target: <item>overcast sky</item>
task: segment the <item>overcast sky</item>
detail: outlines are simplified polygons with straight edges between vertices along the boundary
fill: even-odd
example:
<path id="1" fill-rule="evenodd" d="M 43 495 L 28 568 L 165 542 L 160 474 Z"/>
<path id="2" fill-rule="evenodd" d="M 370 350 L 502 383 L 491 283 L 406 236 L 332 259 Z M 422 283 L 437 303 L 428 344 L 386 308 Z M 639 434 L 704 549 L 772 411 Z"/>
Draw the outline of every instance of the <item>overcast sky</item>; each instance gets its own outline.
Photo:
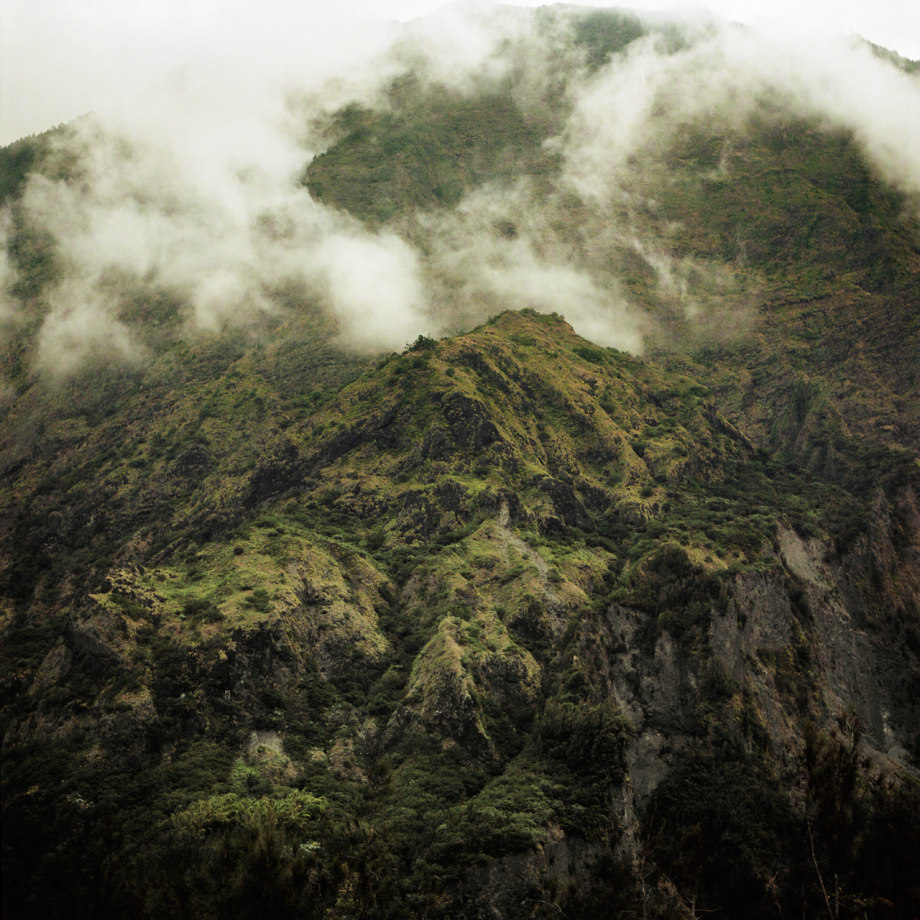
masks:
<path id="1" fill-rule="evenodd" d="M 372 47 L 376 36 L 386 33 L 385 20 L 408 20 L 444 6 L 441 0 L 243 0 L 1 0 L 0 5 L 0 144 L 42 130 L 91 110 L 102 109 L 132 97 L 191 62 L 222 61 L 230 66 L 253 67 L 254 53 L 268 59 L 274 55 L 302 53 L 322 69 L 331 69 L 344 42 Z M 705 6 L 722 17 L 755 24 L 814 33 L 856 33 L 914 59 L 920 58 L 920 2 L 916 0 L 713 0 L 701 3 L 690 0 L 638 0 L 624 5 L 634 9 L 688 10 Z M 536 0 L 508 0 L 515 6 L 538 6 Z M 612 6 L 617 4 L 583 0 L 581 5 Z"/>

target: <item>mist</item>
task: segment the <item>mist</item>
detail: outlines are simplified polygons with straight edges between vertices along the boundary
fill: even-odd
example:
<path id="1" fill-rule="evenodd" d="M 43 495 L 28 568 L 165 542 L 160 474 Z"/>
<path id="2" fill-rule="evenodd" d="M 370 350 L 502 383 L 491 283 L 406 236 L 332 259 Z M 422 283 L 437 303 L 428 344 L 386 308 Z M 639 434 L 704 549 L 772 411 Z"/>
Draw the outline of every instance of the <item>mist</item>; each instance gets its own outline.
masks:
<path id="1" fill-rule="evenodd" d="M 600 66 L 592 66 L 566 9 L 532 11 L 479 4 L 455 7 L 406 25 L 352 30 L 336 43 L 268 30 L 234 38 L 225 48 L 208 47 L 195 67 L 176 71 L 140 96 L 80 119 L 56 136 L 50 162 L 66 165 L 30 175 L 18 202 L 0 211 L 0 329 L 14 337 L 25 311 L 36 317 L 32 369 L 51 378 L 65 378 L 89 360 L 142 365 L 150 357 L 143 294 L 165 293 L 176 308 L 171 323 L 187 338 L 231 328 L 270 329 L 266 320 L 293 309 L 319 310 L 333 320 L 339 345 L 367 353 L 399 350 L 417 336 L 456 333 L 506 308 L 563 313 L 580 335 L 637 354 L 657 325 L 653 300 L 701 323 L 739 280 L 726 265 L 677 256 L 640 215 L 655 206 L 648 165 L 693 123 L 737 133 L 768 104 L 851 134 L 880 176 L 914 203 L 920 200 L 920 82 L 852 39 L 810 44 L 708 19 L 671 25 L 659 18 L 646 20 L 646 33 Z M 544 134 L 539 154 L 557 167 L 467 187 L 455 207 L 419 209 L 384 222 L 363 220 L 312 195 L 302 180 L 308 163 L 338 140 L 334 114 L 348 104 L 379 113 L 393 111 L 391 84 L 406 73 L 459 99 L 504 91 Z M 57 272 L 38 295 L 16 295 L 17 267 L 7 251 L 17 220 L 53 240 Z M 655 281 L 647 298 L 622 275 L 625 261 L 637 258 Z M 277 291 L 299 292 L 293 303 Z"/>
<path id="2" fill-rule="evenodd" d="M 829 41 L 818 45 L 756 33 L 740 26 L 721 26 L 681 51 L 672 54 L 658 35 L 635 41 L 624 54 L 584 85 L 564 137 L 569 182 L 585 197 L 606 201 L 621 188 L 624 172 L 634 171 L 634 159 L 650 148 L 662 149 L 677 132 L 696 122 L 717 125 L 727 132 L 738 129 L 771 99 L 780 101 L 788 112 L 851 131 L 885 180 L 914 196 L 920 189 L 920 160 L 914 155 L 920 140 L 920 77 L 905 73 L 873 54 L 866 44 L 856 39 Z"/>

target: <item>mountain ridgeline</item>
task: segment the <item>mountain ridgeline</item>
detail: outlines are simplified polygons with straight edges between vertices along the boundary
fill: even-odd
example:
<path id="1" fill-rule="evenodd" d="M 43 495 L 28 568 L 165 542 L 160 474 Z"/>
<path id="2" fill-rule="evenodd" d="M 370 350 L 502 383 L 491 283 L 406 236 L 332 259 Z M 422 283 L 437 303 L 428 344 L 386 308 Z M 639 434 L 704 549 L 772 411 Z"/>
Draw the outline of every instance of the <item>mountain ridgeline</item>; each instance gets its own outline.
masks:
<path id="1" fill-rule="evenodd" d="M 406 38 L 376 88 L 325 108 L 308 95 L 290 97 L 305 155 L 281 203 L 235 163 L 232 182 L 251 213 L 242 246 L 231 221 L 208 223 L 202 197 L 187 205 L 146 140 L 89 119 L 0 149 L 4 300 L 0 304 L 0 705 L 3 715 L 3 918 L 345 918 L 917 917 L 920 908 L 920 189 L 863 129 L 758 77 L 747 94 L 708 79 L 709 103 L 680 101 L 672 84 L 733 47 L 715 25 L 696 29 L 613 11 L 558 7 L 509 13 L 486 68 L 453 83 Z M 419 323 L 401 351 L 354 345 L 355 302 L 372 314 L 409 299 Z M 917 94 L 917 65 L 862 47 L 860 65 Z M 626 83 L 648 107 L 641 138 L 619 88 Z M 151 249 L 129 259 L 114 228 L 130 227 Z M 210 259 L 214 226 L 234 241 L 218 270 Z M 202 293 L 202 264 L 222 283 Z M 358 278 L 360 298 L 329 266 Z"/>

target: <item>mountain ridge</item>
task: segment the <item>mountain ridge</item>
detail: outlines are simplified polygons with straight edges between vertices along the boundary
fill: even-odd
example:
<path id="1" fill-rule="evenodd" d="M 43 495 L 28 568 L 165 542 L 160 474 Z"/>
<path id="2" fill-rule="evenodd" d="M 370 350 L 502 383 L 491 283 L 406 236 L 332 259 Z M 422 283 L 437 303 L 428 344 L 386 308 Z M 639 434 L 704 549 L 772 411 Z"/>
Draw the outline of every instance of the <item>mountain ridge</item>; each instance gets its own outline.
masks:
<path id="1" fill-rule="evenodd" d="M 553 10 L 513 17 L 530 28 L 489 44 L 488 69 L 447 79 L 433 51 L 406 39 L 369 93 L 329 88 L 330 107 L 292 95 L 300 167 L 279 183 L 261 164 L 204 171 L 189 147 L 189 172 L 231 194 L 237 217 L 162 166 L 176 151 L 96 122 L 2 150 L 4 382 L 0 439 L 0 712 L 2 716 L 4 917 L 402 917 L 817 916 L 911 918 L 918 912 L 920 721 L 920 226 L 908 177 L 879 161 L 877 141 L 836 114 L 815 115 L 819 90 L 805 80 L 804 101 L 737 65 L 752 99 L 733 109 L 702 77 L 755 39 L 713 25 L 704 35 L 625 14 Z M 132 232 L 153 244 L 132 252 Z"/>
<path id="2" fill-rule="evenodd" d="M 917 648 L 893 659 L 885 636 L 913 620 L 906 608 L 894 620 L 870 613 L 873 597 L 917 597 L 916 482 L 875 500 L 868 537 L 849 544 L 850 561 L 828 565 L 824 541 L 800 536 L 785 523 L 774 535 L 775 503 L 742 508 L 739 471 L 762 488 L 778 470 L 716 410 L 712 395 L 696 382 L 578 338 L 560 318 L 510 312 L 455 340 L 424 339 L 366 372 L 311 417 L 291 425 L 223 495 L 245 508 L 242 525 L 227 518 L 198 542 L 174 544 L 142 563 L 115 563 L 98 589 L 76 606 L 60 636 L 18 693 L 7 665 L 7 759 L 34 765 L 35 728 L 13 715 L 30 699 L 44 699 L 46 751 L 87 731 L 104 758 L 64 772 L 76 789 L 109 771 L 151 783 L 156 761 L 178 765 L 209 744 L 236 777 L 155 832 L 156 851 L 167 857 L 202 820 L 214 842 L 240 822 L 288 821 L 305 832 L 344 790 L 379 789 L 381 816 L 396 843 L 419 828 L 399 815 L 426 749 L 436 777 L 448 758 L 480 778 L 465 792 L 425 793 L 417 816 L 441 812 L 458 841 L 429 840 L 437 860 L 477 845 L 498 857 L 549 837 L 574 848 L 579 905 L 601 881 L 605 834 L 617 836 L 601 790 L 621 786 L 634 817 L 669 792 L 654 779 L 707 763 L 696 738 L 715 732 L 751 768 L 744 746 L 795 745 L 802 712 L 860 711 L 863 753 L 881 744 L 885 757 L 905 758 L 911 693 L 896 681 L 883 690 L 851 669 L 857 659 L 909 675 Z M 473 867 L 457 877 L 449 911 L 477 909 Z M 417 862 L 407 890 L 389 893 L 391 910 L 434 882 Z M 887 556 L 888 587 L 870 590 L 855 572 L 871 575 L 875 555 Z M 42 635 L 7 622 L 8 647 L 23 652 Z M 468 830 L 452 802 L 458 794 L 487 808 Z M 82 704 L 56 725 L 50 701 L 60 691 Z M 574 770 L 586 792 L 571 799 L 552 772 Z M 97 787 L 97 794 L 140 818 L 151 811 Z M 374 914 L 385 909 L 377 891 L 344 909 Z M 841 618 L 875 624 L 855 645 Z M 790 515 L 802 515 L 794 494 L 774 487 L 772 502 L 791 502 Z M 698 753 L 671 759 L 661 738 Z M 8 797 L 12 827 L 25 804 L 21 794 Z M 251 801 L 269 812 L 214 812 Z M 160 891 L 181 898 L 168 876 L 157 877 Z M 504 889 L 493 878 L 488 897 Z"/>

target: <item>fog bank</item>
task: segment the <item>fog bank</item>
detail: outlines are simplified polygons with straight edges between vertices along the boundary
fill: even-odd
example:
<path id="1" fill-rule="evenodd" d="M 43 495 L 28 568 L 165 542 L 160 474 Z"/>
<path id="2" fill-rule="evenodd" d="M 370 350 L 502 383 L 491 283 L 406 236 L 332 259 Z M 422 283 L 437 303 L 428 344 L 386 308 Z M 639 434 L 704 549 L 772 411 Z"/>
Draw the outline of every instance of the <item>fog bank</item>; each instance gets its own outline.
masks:
<path id="1" fill-rule="evenodd" d="M 296 31 L 310 28 L 307 17 L 283 33 L 267 27 L 203 49 L 200 62 L 106 112 L 80 119 L 56 137 L 47 168 L 30 176 L 15 207 L 7 204 L 0 217 L 0 324 L 13 336 L 26 309 L 40 316 L 33 365 L 50 376 L 67 376 L 89 358 L 138 364 L 146 360 L 146 303 L 173 303 L 171 323 L 188 336 L 255 324 L 288 308 L 318 309 L 335 318 L 340 343 L 365 352 L 399 349 L 418 336 L 460 331 L 502 309 L 528 307 L 565 314 L 578 332 L 597 342 L 638 353 L 656 321 L 626 283 L 622 265 L 633 256 L 656 278 L 657 296 L 692 321 L 704 316 L 707 302 L 738 282 L 724 266 L 675 257 L 637 215 L 655 206 L 646 166 L 696 124 L 731 136 L 762 111 L 779 111 L 851 134 L 882 179 L 920 201 L 920 80 L 876 56 L 862 43 L 843 39 L 814 44 L 704 19 L 671 25 L 650 19 L 643 35 L 597 66 L 570 13 L 477 5 L 456 6 L 408 25 L 354 31 L 346 45 L 327 46 Z M 425 88 L 459 99 L 506 92 L 524 118 L 544 135 L 531 155 L 546 162 L 537 170 L 471 185 L 454 208 L 421 208 L 384 222 L 364 221 L 309 194 L 303 172 L 314 157 L 342 138 L 333 115 L 347 104 L 385 115 L 394 111 L 393 80 L 409 73 Z M 17 269 L 9 241 L 24 227 L 53 241 L 56 272 L 35 300 L 16 296 Z M 279 298 L 278 291 L 297 291 L 298 304 Z"/>

